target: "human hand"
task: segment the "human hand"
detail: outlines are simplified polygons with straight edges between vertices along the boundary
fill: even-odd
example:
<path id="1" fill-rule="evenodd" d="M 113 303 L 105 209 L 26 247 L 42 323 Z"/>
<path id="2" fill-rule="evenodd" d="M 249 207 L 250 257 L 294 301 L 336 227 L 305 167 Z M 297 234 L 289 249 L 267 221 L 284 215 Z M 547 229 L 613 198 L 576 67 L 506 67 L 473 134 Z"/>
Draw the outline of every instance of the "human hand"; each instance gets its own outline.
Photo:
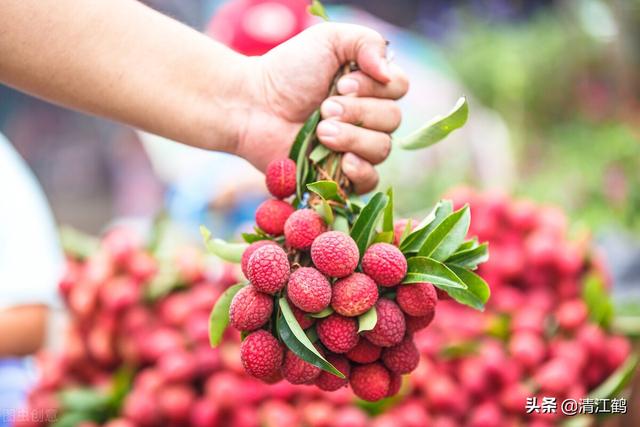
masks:
<path id="1" fill-rule="evenodd" d="M 400 125 L 401 113 L 395 101 L 404 95 L 408 88 L 408 79 L 397 66 L 387 63 L 385 56 L 386 43 L 380 34 L 363 26 L 327 23 L 313 26 L 261 57 L 251 58 L 246 64 L 245 91 L 251 98 L 234 151 L 262 170 L 275 158 L 286 157 L 296 134 L 310 114 L 321 105 L 322 120 L 316 129 L 320 142 L 335 151 L 345 152 L 342 164 L 343 171 L 353 184 L 356 192 L 363 193 L 370 191 L 377 185 L 378 177 L 373 166 L 385 160 L 391 149 L 391 133 Z M 338 95 L 326 99 L 332 81 L 339 68 L 350 61 L 356 61 L 360 70 L 341 77 L 337 85 Z"/>

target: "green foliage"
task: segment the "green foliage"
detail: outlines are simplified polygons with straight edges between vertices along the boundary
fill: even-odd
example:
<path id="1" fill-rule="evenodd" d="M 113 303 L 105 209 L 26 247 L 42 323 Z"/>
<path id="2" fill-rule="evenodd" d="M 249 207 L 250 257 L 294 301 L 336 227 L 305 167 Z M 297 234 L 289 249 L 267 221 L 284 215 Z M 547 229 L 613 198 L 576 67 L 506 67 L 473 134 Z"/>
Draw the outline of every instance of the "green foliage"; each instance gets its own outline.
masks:
<path id="1" fill-rule="evenodd" d="M 221 239 L 211 239 L 212 234 L 206 227 L 201 225 L 200 227 L 200 231 L 208 251 L 213 254 L 226 261 L 234 263 L 240 263 L 244 251 L 248 245 L 243 243 L 229 243 Z"/>
<path id="2" fill-rule="evenodd" d="M 451 132 L 464 126 L 468 118 L 468 104 L 465 97 L 461 97 L 457 102 L 453 109 L 445 116 L 437 116 L 431 120 L 421 128 L 401 139 L 398 143 L 403 149 L 410 150 L 421 149 L 433 145 L 447 137 Z"/>
<path id="3" fill-rule="evenodd" d="M 602 279 L 596 275 L 590 275 L 585 280 L 583 286 L 582 297 L 588 309 L 590 319 L 595 323 L 606 328 L 610 326 L 612 322 L 614 313 L 612 301 L 608 291 Z"/>
<path id="4" fill-rule="evenodd" d="M 374 328 L 377 322 L 377 312 L 375 306 L 366 312 L 358 317 L 358 322 L 359 326 L 358 329 L 358 333 L 371 330 Z"/>
<path id="5" fill-rule="evenodd" d="M 214 348 L 218 346 L 229 323 L 229 308 L 232 300 L 239 290 L 246 286 L 243 282 L 230 287 L 219 297 L 210 314 L 209 325 L 209 333 L 210 345 Z"/>
<path id="6" fill-rule="evenodd" d="M 619 398 L 622 392 L 633 378 L 636 372 L 636 368 L 638 367 L 639 359 L 637 354 L 631 354 L 622 366 L 621 366 L 608 378 L 594 390 L 588 396 L 595 399 L 606 399 Z"/>
<path id="7" fill-rule="evenodd" d="M 463 242 L 469 228 L 470 222 L 470 211 L 468 205 L 450 215 L 441 222 L 427 237 L 424 243 L 418 253 L 419 256 L 430 257 L 439 261 L 443 261 L 449 257 Z"/>
<path id="8" fill-rule="evenodd" d="M 329 21 L 329 18 L 322 3 L 318 0 L 312 0 L 311 4 L 308 8 L 309 13 L 315 16 L 317 16 L 321 18 L 326 21 Z"/>
<path id="9" fill-rule="evenodd" d="M 296 162 L 296 180 L 297 184 L 296 191 L 297 197 L 301 199 L 307 183 L 307 179 L 310 171 L 310 167 L 308 155 L 315 137 L 315 131 L 320 119 L 320 111 L 316 109 L 304 124 L 297 135 L 293 145 L 292 145 L 289 156 L 292 160 Z"/>
<path id="10" fill-rule="evenodd" d="M 286 297 L 279 298 L 279 306 L 281 310 L 281 315 L 277 320 L 277 328 L 280 338 L 291 351 L 299 357 L 309 363 L 335 375 L 341 378 L 346 377 L 323 357 L 318 351 L 298 323 L 287 301 Z"/>
<path id="11" fill-rule="evenodd" d="M 416 253 L 421 249 L 430 233 L 453 211 L 452 201 L 444 200 L 439 202 L 431 213 L 417 226 L 415 230 L 408 235 L 402 242 L 400 246 L 401 251 L 406 254 Z"/>
<path id="12" fill-rule="evenodd" d="M 388 196 L 378 191 L 370 200 L 360 213 L 351 230 L 351 236 L 355 241 L 358 247 L 361 256 L 363 255 L 371 240 L 372 236 L 381 214 L 388 202 Z"/>
<path id="13" fill-rule="evenodd" d="M 307 184 L 307 189 L 314 193 L 315 193 L 325 200 L 332 200 L 337 202 L 344 203 L 344 201 L 339 193 L 339 189 L 338 185 L 335 181 L 327 180 L 322 180 Z"/>

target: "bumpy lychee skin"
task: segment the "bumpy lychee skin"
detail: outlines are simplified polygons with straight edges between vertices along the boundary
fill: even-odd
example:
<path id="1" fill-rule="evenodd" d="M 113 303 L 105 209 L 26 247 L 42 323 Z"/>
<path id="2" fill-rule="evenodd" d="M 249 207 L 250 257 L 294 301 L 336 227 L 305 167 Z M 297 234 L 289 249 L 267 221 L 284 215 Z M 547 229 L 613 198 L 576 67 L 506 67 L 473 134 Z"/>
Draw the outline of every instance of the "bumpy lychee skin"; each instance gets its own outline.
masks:
<path id="1" fill-rule="evenodd" d="M 233 327 L 241 331 L 251 331 L 259 328 L 265 324 L 269 319 L 273 311 L 273 298 L 267 294 L 257 291 L 253 286 L 249 285 L 237 292 L 232 301 L 230 306 L 229 313 L 230 322 Z"/>
<path id="2" fill-rule="evenodd" d="M 332 354 L 328 354 L 326 358 L 328 362 L 332 364 L 338 371 L 345 375 L 345 379 L 341 378 L 329 372 L 322 370 L 314 382 L 316 386 L 322 390 L 329 391 L 334 391 L 347 385 L 350 374 L 351 368 L 349 361 L 344 356 Z"/>
<path id="3" fill-rule="evenodd" d="M 405 284 L 398 287 L 397 292 L 396 301 L 404 313 L 413 316 L 425 316 L 430 315 L 434 312 L 438 299 L 435 287 L 430 283 L 415 283 L 413 284 Z"/>
<path id="4" fill-rule="evenodd" d="M 382 348 L 372 343 L 364 337 L 361 337 L 357 345 L 346 353 L 346 357 L 352 361 L 363 364 L 370 363 L 374 362 L 379 359 L 382 351 Z"/>
<path id="5" fill-rule="evenodd" d="M 376 304 L 377 318 L 377 322 L 375 326 L 372 330 L 365 332 L 365 337 L 374 344 L 383 347 L 390 347 L 399 344 L 402 340 L 405 334 L 406 328 L 405 317 L 397 304 L 390 300 L 382 297 Z"/>
<path id="6" fill-rule="evenodd" d="M 373 279 L 377 284 L 387 287 L 391 287 L 400 283 L 406 274 L 407 270 L 407 262 L 401 251 L 396 247 L 387 243 L 377 243 L 372 245 L 366 250 L 362 260 L 362 265 L 363 271 Z"/>
<path id="7" fill-rule="evenodd" d="M 305 361 L 299 357 L 290 350 L 287 350 L 282 367 L 282 373 L 285 379 L 292 384 L 308 384 L 314 381 L 319 376 L 321 369 Z"/>
<path id="8" fill-rule="evenodd" d="M 345 353 L 351 349 L 357 344 L 359 337 L 357 331 L 358 328 L 356 319 L 342 316 L 338 314 L 333 314 L 318 321 L 316 329 L 319 339 L 329 350 L 335 353 Z"/>
<path id="9" fill-rule="evenodd" d="M 315 324 L 315 319 L 311 317 L 306 313 L 291 303 L 290 304 L 291 308 L 294 315 L 298 323 L 303 330 L 305 330 L 309 328 Z"/>
<path id="10" fill-rule="evenodd" d="M 258 227 L 267 233 L 274 236 L 278 236 L 283 234 L 285 223 L 290 216 L 294 213 L 295 209 L 290 204 L 280 200 L 271 199 L 265 201 L 257 208 L 255 217 Z"/>
<path id="11" fill-rule="evenodd" d="M 333 287 L 333 293 L 331 299 L 331 305 L 334 310 L 341 315 L 351 317 L 360 315 L 364 313 L 372 307 L 378 299 L 378 289 L 376 284 L 371 278 L 364 274 L 356 272 L 336 282 Z"/>
<path id="12" fill-rule="evenodd" d="M 384 364 L 391 372 L 398 374 L 406 374 L 414 370 L 418 365 L 420 357 L 419 352 L 411 336 L 406 336 L 398 345 L 384 349 L 381 357 Z"/>
<path id="13" fill-rule="evenodd" d="M 276 245 L 266 245 L 257 249 L 250 258 L 247 265 L 247 276 L 251 283 L 258 291 L 270 294 L 274 294 L 283 288 L 289 277 L 290 271 L 290 265 L 286 254 L 283 249 Z"/>
<path id="14" fill-rule="evenodd" d="M 286 244 L 290 247 L 301 250 L 308 250 L 316 238 L 326 230 L 326 224 L 320 215 L 312 209 L 301 209 L 294 212 L 287 220 L 284 225 L 284 232 Z"/>
<path id="15" fill-rule="evenodd" d="M 355 271 L 359 261 L 359 252 L 356 242 L 348 235 L 339 231 L 329 231 L 322 234 L 315 239 L 311 247 L 311 255 L 314 265 L 323 273 L 331 277 L 340 278 L 348 276 Z"/>
<path id="16" fill-rule="evenodd" d="M 350 384 L 354 394 L 364 400 L 373 402 L 386 397 L 389 391 L 391 378 L 390 372 L 380 363 L 372 363 L 353 367 L 350 376 Z"/>
<path id="17" fill-rule="evenodd" d="M 390 381 L 388 393 L 387 392 L 387 397 L 390 397 L 395 395 L 399 392 L 402 385 L 402 375 L 391 372 L 390 375 Z"/>
<path id="18" fill-rule="evenodd" d="M 314 268 L 310 267 L 301 267 L 292 273 L 289 279 L 287 287 L 287 295 L 290 301 L 296 306 L 302 310 L 309 313 L 316 313 L 328 307 L 331 301 L 332 293 L 331 285 L 327 278 Z"/>
<path id="19" fill-rule="evenodd" d="M 268 245 L 276 245 L 276 243 L 270 240 L 260 240 L 250 244 L 244 251 L 242 255 L 241 262 L 241 269 L 245 277 L 248 277 L 248 263 L 251 256 L 257 249 L 263 246 Z"/>
<path id="20" fill-rule="evenodd" d="M 240 356 L 243 367 L 248 374 L 262 380 L 267 380 L 275 377 L 282 366 L 283 358 L 283 350 L 280 344 L 275 337 L 265 330 L 258 330 L 248 335 L 242 343 L 240 347 Z"/>
<path id="21" fill-rule="evenodd" d="M 427 327 L 433 320 L 435 316 L 435 310 L 431 314 L 424 316 L 420 316 L 418 317 L 406 315 L 405 318 L 406 328 L 406 332 L 412 334 Z"/>
<path id="22" fill-rule="evenodd" d="M 294 161 L 285 157 L 284 159 L 273 160 L 267 167 L 265 174 L 266 185 L 270 193 L 275 197 L 282 199 L 290 196 L 296 192 L 296 165 Z"/>

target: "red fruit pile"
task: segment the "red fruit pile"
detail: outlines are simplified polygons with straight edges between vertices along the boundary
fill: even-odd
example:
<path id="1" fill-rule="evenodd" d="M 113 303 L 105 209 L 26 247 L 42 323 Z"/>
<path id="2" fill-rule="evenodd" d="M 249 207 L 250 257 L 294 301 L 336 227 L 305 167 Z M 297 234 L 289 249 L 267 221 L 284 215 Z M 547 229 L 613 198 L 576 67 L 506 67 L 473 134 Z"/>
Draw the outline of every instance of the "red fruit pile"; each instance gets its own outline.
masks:
<path id="1" fill-rule="evenodd" d="M 329 229 L 322 216 L 312 209 L 298 209 L 283 200 L 272 199 L 264 202 L 256 211 L 256 222 L 266 240 L 258 240 L 247 247 L 242 256 L 242 269 L 249 281 L 248 285 L 239 290 L 230 304 L 229 315 L 231 325 L 247 335 L 240 348 L 241 361 L 247 373 L 269 384 L 285 379 L 292 384 L 313 384 L 324 391 L 334 391 L 349 384 L 356 395 L 365 400 L 376 401 L 396 394 L 400 388 L 401 375 L 410 373 L 418 366 L 419 355 L 411 334 L 428 326 L 434 316 L 437 297 L 435 287 L 427 282 L 399 286 L 407 272 L 407 260 L 398 247 L 388 243 L 374 243 L 362 255 L 361 270 L 357 271 L 361 259 L 358 244 L 344 232 Z M 274 327 L 274 318 L 279 308 L 279 297 L 285 298 L 301 329 L 314 333 L 318 340 L 314 344 L 318 352 L 342 374 L 343 378 L 302 359 L 279 339 Z M 274 196 L 280 198 L 292 196 L 296 189 L 296 166 L 290 159 L 273 161 L 266 170 L 267 187 Z M 378 318 L 375 326 L 365 331 L 359 331 L 359 317 L 373 309 Z"/>

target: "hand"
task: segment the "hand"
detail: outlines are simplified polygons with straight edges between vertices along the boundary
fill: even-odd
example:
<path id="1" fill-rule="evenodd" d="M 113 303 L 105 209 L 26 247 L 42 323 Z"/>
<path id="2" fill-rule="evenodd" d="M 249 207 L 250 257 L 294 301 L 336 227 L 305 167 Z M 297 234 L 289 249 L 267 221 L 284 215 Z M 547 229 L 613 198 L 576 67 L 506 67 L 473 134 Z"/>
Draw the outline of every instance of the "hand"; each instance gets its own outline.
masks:
<path id="1" fill-rule="evenodd" d="M 379 33 L 361 26 L 331 23 L 313 26 L 259 58 L 253 58 L 247 62 L 247 77 L 245 83 L 250 88 L 247 92 L 251 94 L 250 106 L 237 141 L 235 152 L 263 171 L 272 159 L 286 157 L 297 132 L 312 112 L 321 105 L 322 121 L 318 124 L 317 134 L 320 142 L 335 151 L 344 152 L 342 169 L 353 184 L 356 192 L 363 193 L 370 191 L 377 185 L 378 177 L 373 166 L 385 160 L 391 149 L 391 133 L 400 125 L 401 113 L 395 101 L 403 96 L 408 88 L 408 80 L 398 67 L 387 63 L 385 56 L 386 42 Z M 325 100 L 336 71 L 350 61 L 356 61 L 360 70 L 343 76 L 337 84 L 338 95 Z"/>

